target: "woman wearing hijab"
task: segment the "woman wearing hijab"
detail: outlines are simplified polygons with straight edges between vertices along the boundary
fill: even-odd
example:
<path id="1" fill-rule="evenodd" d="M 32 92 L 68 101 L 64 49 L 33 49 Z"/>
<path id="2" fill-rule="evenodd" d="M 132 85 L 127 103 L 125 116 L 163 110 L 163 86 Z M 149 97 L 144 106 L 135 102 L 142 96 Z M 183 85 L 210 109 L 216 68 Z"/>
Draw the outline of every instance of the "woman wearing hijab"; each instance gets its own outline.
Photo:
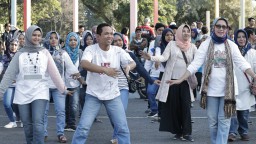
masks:
<path id="1" fill-rule="evenodd" d="M 69 76 L 73 73 L 66 72 L 65 75 L 65 83 L 66 85 L 69 89 L 70 90 L 74 91 L 72 97 L 66 97 L 66 123 L 65 130 L 70 131 L 75 131 L 76 129 L 76 113 L 78 109 L 78 105 L 80 89 L 80 85 L 79 81 L 74 79 L 71 77 Z M 83 50 L 79 49 L 80 45 L 80 39 L 78 35 L 74 32 L 71 32 L 67 35 L 65 45 L 65 49 L 71 59 L 72 62 L 74 66 L 75 66 L 77 70 L 80 70 L 79 66 L 81 59 L 82 55 L 82 51 Z"/>
<path id="2" fill-rule="evenodd" d="M 66 95 L 66 94 L 70 95 L 72 93 L 67 90 L 55 64 L 49 52 L 44 48 L 40 46 L 40 42 L 42 38 L 42 31 L 40 27 L 33 25 L 27 29 L 25 37 L 25 46 L 15 54 L 7 69 L 2 81 L 0 85 L 0 98 L 5 91 L 11 84 L 16 77 L 16 86 L 14 98 L 13 103 L 18 104 L 21 120 L 23 122 L 26 139 L 27 144 L 44 144 L 44 114 L 47 103 L 49 99 L 49 92 L 48 83 L 46 75 L 48 73 L 56 86 L 62 94 Z"/>
<path id="3" fill-rule="evenodd" d="M 15 82 L 13 82 L 13 83 L 7 90 L 4 94 L 4 98 L 3 100 L 5 111 L 10 121 L 7 125 L 4 126 L 4 128 L 13 128 L 17 127 L 17 123 L 16 122 L 20 121 L 20 115 L 18 110 L 18 106 L 15 104 L 13 104 L 14 95 L 15 91 Z M 1 72 L 1 77 L 3 76 L 6 70 L 7 69 L 10 62 L 14 56 L 18 49 L 19 45 L 18 40 L 16 39 L 11 39 L 10 41 L 10 45 L 8 49 L 7 48 L 7 52 L 3 57 L 2 62 L 1 64 L 3 65 L 3 69 Z M 21 122 L 21 127 L 23 126 Z M 14 114 L 15 112 L 15 116 L 14 118 Z"/>
<path id="4" fill-rule="evenodd" d="M 174 35 L 173 31 L 169 28 L 165 28 L 167 29 L 164 29 L 161 36 L 157 36 L 155 42 L 156 43 L 154 48 L 151 48 L 149 54 L 152 56 L 157 56 L 161 55 L 164 51 L 166 47 L 170 41 L 174 40 Z M 157 105 L 155 97 L 156 97 L 157 91 L 159 86 L 156 84 L 148 84 L 147 90 L 148 100 L 149 98 L 150 111 L 151 111 L 148 115 L 148 117 L 153 117 L 160 116 L 160 110 L 158 112 L 158 106 L 159 108 L 161 107 Z M 153 80 L 161 80 L 162 76 L 164 72 L 166 63 L 165 62 L 161 64 L 160 62 L 155 62 L 148 60 L 147 59 L 144 66 L 147 71 L 150 72 L 150 75 Z"/>
<path id="5" fill-rule="evenodd" d="M 216 18 L 213 23 L 213 27 L 211 37 L 205 40 L 200 46 L 198 50 L 192 63 L 188 67 L 186 72 L 180 79 L 176 80 L 171 80 L 167 82 L 171 85 L 179 84 L 188 78 L 191 74 L 195 73 L 204 63 L 203 80 L 201 88 L 201 97 L 200 106 L 205 109 L 206 107 L 210 130 L 211 144 L 226 144 L 228 140 L 228 136 L 229 132 L 231 116 L 236 112 L 236 101 L 234 96 L 238 94 L 237 81 L 234 66 L 235 66 L 250 76 L 255 79 L 256 75 L 252 70 L 250 65 L 244 58 L 235 43 L 227 39 L 228 25 L 228 21 L 224 18 Z"/>
<path id="6" fill-rule="evenodd" d="M 182 24 L 178 29 L 175 36 L 175 41 L 169 42 L 161 56 L 150 56 L 149 54 L 143 53 L 143 55 L 146 59 L 150 59 L 152 61 L 156 61 L 165 62 L 167 61 L 161 83 L 159 82 L 160 86 L 156 98 L 162 102 L 161 109 L 160 131 L 166 131 L 175 134 L 174 139 L 179 139 L 183 140 L 194 141 L 191 135 L 192 131 L 190 106 L 191 104 L 191 91 L 187 81 L 177 84 L 179 85 L 170 86 L 166 81 L 179 79 L 182 75 L 182 73 L 186 72 L 186 63 L 183 54 L 185 55 L 188 62 L 191 62 L 195 53 L 197 49 L 194 44 L 191 44 L 191 31 L 189 26 Z"/>
<path id="7" fill-rule="evenodd" d="M 199 35 L 198 37 L 199 34 L 197 28 L 193 28 L 192 30 L 191 28 L 191 41 L 194 45 L 199 39 Z"/>
<path id="8" fill-rule="evenodd" d="M 249 85 L 252 80 L 252 78 L 236 67 L 235 69 L 235 73 L 237 78 L 238 84 L 238 94 L 236 97 L 236 112 L 237 114 L 233 117 L 231 119 L 231 125 L 230 127 L 228 140 L 231 141 L 237 140 L 236 139 L 237 134 L 239 134 L 241 138 L 241 140 L 247 141 L 249 140 L 248 129 L 248 125 L 249 111 L 251 107 L 251 106 L 255 105 L 255 96 L 250 93 Z M 248 37 L 246 31 L 242 29 L 238 29 L 240 30 L 237 30 L 234 36 L 234 40 L 238 47 L 242 55 L 251 66 L 253 70 L 255 70 L 256 56 L 256 52 L 253 48 L 252 50 L 250 43 L 248 43 Z"/>
<path id="9" fill-rule="evenodd" d="M 50 53 L 58 69 L 58 71 L 61 76 L 63 80 L 65 80 L 65 76 L 64 78 L 65 73 L 73 74 L 78 76 L 80 75 L 78 70 L 73 64 L 69 56 L 66 51 L 60 48 L 59 40 L 60 38 L 58 33 L 54 31 L 51 31 L 46 34 L 46 36 L 44 40 L 44 46 Z M 61 143 L 66 143 L 67 139 L 64 134 L 65 120 L 65 107 L 66 95 L 63 95 L 56 87 L 52 81 L 50 77 L 48 77 L 49 87 L 49 92 L 50 96 L 52 96 L 54 103 L 55 110 L 57 118 L 56 119 L 56 126 L 58 141 Z M 45 112 L 44 126 L 45 130 L 45 140 L 47 139 L 48 135 L 47 129 L 48 123 L 48 116 L 49 106 L 49 102 L 48 100 Z"/>
<path id="10" fill-rule="evenodd" d="M 84 51 L 87 46 L 94 44 L 93 36 L 91 32 L 92 31 L 88 31 L 88 30 L 84 32 L 83 31 L 83 36 L 82 41 L 83 39 L 83 44 L 84 44 L 82 48 L 82 51 Z"/>

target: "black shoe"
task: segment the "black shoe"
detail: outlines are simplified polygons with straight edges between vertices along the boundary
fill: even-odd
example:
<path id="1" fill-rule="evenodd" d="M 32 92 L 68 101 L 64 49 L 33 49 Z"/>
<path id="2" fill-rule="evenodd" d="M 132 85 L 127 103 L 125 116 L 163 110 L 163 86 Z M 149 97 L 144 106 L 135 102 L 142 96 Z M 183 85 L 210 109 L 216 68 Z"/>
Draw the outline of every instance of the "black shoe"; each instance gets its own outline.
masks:
<path id="1" fill-rule="evenodd" d="M 76 126 L 75 125 L 71 125 L 73 126 L 70 126 L 70 131 L 75 131 L 76 130 Z"/>
<path id="2" fill-rule="evenodd" d="M 191 135 L 184 135 L 181 140 L 185 141 L 189 141 L 194 142 L 194 140 Z"/>
<path id="3" fill-rule="evenodd" d="M 149 117 L 153 118 L 158 116 L 158 113 L 154 112 L 156 113 L 150 112 L 147 117 Z"/>
<path id="4" fill-rule="evenodd" d="M 150 108 L 149 110 L 148 108 L 145 112 L 146 114 L 147 112 L 147 114 L 151 112 Z"/>
<path id="5" fill-rule="evenodd" d="M 67 125 L 66 125 L 64 129 L 66 131 L 72 131 L 70 132 L 74 131 L 73 132 L 76 130 L 76 126 L 74 125 L 71 126 Z"/>

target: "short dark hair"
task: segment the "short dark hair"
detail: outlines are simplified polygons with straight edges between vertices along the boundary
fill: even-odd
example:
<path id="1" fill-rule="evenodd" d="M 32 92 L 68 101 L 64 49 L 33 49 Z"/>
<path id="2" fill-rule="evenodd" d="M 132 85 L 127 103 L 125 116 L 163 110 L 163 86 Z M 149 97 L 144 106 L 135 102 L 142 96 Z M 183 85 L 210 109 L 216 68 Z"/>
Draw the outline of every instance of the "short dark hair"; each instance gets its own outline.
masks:
<path id="1" fill-rule="evenodd" d="M 203 34 L 207 34 L 209 30 L 208 29 L 206 26 L 203 26 L 201 30 Z"/>
<path id="2" fill-rule="evenodd" d="M 160 29 L 158 28 L 164 27 L 165 29 L 165 25 L 161 23 L 156 23 L 155 26 L 155 30 Z"/>
<path id="3" fill-rule="evenodd" d="M 97 30 L 96 34 L 102 35 L 101 34 L 103 30 L 101 29 L 104 27 L 110 27 L 112 26 L 106 23 L 102 23 L 97 26 Z"/>
<path id="4" fill-rule="evenodd" d="M 246 32 L 248 36 L 249 38 L 251 34 L 252 36 L 254 33 L 251 29 L 247 29 Z"/>
<path id="5" fill-rule="evenodd" d="M 60 39 L 60 44 L 63 42 L 65 41 L 62 39 Z"/>
<path id="6" fill-rule="evenodd" d="M 129 29 L 128 27 L 124 27 L 121 31 L 121 34 L 128 34 L 126 33 L 130 30 Z"/>
<path id="7" fill-rule="evenodd" d="M 251 17 L 249 19 L 248 17 L 248 22 L 252 21 L 250 20 L 255 20 L 255 18 Z"/>
<path id="8" fill-rule="evenodd" d="M 86 26 L 82 25 L 79 25 L 79 29 L 84 28 Z"/>
<path id="9" fill-rule="evenodd" d="M 11 24 L 9 23 L 7 23 L 4 25 L 4 29 L 5 28 L 9 25 Z"/>

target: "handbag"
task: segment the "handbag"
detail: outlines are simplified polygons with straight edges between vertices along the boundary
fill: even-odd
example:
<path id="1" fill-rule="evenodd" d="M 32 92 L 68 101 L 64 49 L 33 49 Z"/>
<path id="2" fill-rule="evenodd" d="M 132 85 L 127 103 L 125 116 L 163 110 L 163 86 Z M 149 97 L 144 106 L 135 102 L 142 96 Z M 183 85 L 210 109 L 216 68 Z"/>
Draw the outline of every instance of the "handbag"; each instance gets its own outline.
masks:
<path id="1" fill-rule="evenodd" d="M 121 65 L 120 66 L 120 67 L 126 78 L 128 83 L 129 93 L 135 93 L 136 91 L 136 89 L 132 88 L 132 85 L 136 84 L 133 82 L 132 84 L 132 81 L 128 78 Z"/>
<path id="2" fill-rule="evenodd" d="M 251 81 L 251 83 L 246 73 L 244 73 L 249 83 L 249 85 L 250 93 L 255 96 L 256 94 L 256 84 L 254 80 Z"/>
<path id="3" fill-rule="evenodd" d="M 188 78 L 187 81 L 191 89 L 193 89 L 197 88 L 198 82 L 196 77 L 195 74 L 191 74 Z M 185 53 L 183 51 L 181 51 L 185 62 L 188 67 L 188 63 Z"/>

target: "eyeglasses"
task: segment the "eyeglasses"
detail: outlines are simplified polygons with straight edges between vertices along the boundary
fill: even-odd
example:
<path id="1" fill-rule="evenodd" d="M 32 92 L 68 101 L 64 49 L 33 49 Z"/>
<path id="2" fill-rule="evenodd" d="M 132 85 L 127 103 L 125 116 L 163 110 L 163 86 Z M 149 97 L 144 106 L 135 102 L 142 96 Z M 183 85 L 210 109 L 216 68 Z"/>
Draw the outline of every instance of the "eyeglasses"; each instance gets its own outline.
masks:
<path id="1" fill-rule="evenodd" d="M 214 26 L 218 29 L 222 29 L 221 28 L 224 30 L 228 29 L 227 28 L 227 26 L 226 25 L 222 25 L 218 24 Z"/>

